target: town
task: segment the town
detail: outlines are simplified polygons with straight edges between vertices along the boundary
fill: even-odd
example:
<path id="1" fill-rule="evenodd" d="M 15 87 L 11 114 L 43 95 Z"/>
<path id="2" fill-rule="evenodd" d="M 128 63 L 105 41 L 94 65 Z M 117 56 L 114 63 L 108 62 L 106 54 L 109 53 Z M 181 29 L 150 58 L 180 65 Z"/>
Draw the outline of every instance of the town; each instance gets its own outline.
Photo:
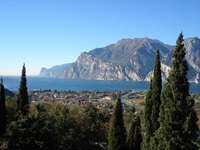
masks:
<path id="1" fill-rule="evenodd" d="M 121 97 L 124 108 L 124 113 L 132 113 L 133 107 L 135 107 L 134 109 L 134 113 L 142 113 L 144 109 L 146 95 L 146 91 L 143 91 L 135 92 L 131 90 L 113 91 L 101 91 L 97 90 L 93 91 L 86 91 L 88 90 L 82 91 L 61 91 L 53 90 L 55 91 L 49 90 L 33 90 L 35 91 L 30 91 L 28 92 L 29 98 L 29 103 L 32 104 L 40 102 L 51 102 L 60 103 L 68 105 L 77 105 L 81 107 L 85 105 L 90 104 L 94 105 L 97 109 L 104 108 L 108 109 L 111 114 L 112 114 L 115 103 L 116 98 L 117 100 L 117 93 L 119 92 L 121 93 Z M 195 102 L 195 107 L 199 107 L 200 105 L 199 94 L 191 93 L 192 98 L 194 98 Z M 19 94 L 16 91 L 15 94 Z"/>
<path id="2" fill-rule="evenodd" d="M 116 98 L 117 100 L 117 94 L 119 91 L 69 91 L 61 91 L 53 90 L 55 91 L 47 90 L 37 90 L 33 91 L 29 91 L 28 93 L 29 97 L 29 103 L 32 104 L 40 102 L 51 102 L 60 103 L 68 105 L 77 105 L 81 107 L 85 105 L 90 104 L 94 105 L 97 109 L 104 108 L 108 109 L 111 114 L 112 114 L 115 103 Z M 122 90 L 121 92 L 120 90 L 121 97 L 124 108 L 124 113 L 132 113 L 133 107 L 135 107 L 134 102 L 130 99 L 136 99 L 141 100 L 141 103 L 144 102 L 145 95 L 144 92 L 134 92 L 131 90 Z M 134 113 L 138 113 L 136 109 L 135 109 Z M 19 93 L 14 93 L 17 94 Z"/>

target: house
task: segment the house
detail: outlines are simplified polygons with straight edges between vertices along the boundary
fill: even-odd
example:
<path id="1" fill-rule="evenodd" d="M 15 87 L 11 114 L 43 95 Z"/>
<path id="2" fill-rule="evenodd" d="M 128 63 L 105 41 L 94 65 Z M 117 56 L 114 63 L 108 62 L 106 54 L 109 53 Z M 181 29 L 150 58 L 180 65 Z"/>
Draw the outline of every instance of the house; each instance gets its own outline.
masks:
<path id="1" fill-rule="evenodd" d="M 103 98 L 103 99 L 108 100 L 114 100 L 113 94 L 112 93 L 108 95 Z"/>

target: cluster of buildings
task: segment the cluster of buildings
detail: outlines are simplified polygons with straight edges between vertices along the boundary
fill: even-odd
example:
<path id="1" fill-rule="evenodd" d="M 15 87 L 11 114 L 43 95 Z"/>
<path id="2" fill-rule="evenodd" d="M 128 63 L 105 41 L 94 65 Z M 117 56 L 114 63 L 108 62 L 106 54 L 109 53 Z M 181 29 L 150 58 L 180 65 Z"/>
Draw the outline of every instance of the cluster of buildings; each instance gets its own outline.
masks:
<path id="1" fill-rule="evenodd" d="M 116 96 L 115 92 L 103 91 L 82 91 L 78 92 L 64 91 L 30 91 L 29 94 L 29 100 L 32 104 L 33 103 L 40 101 L 48 101 L 59 102 L 64 104 L 73 105 L 80 105 L 91 104 L 98 108 L 103 107 L 109 107 L 109 103 L 103 100 L 114 100 L 115 94 Z"/>
<path id="2" fill-rule="evenodd" d="M 116 92 L 106 91 L 77 91 L 79 92 L 71 91 L 52 91 L 49 90 L 45 91 L 31 91 L 27 94 L 29 94 L 29 99 L 30 103 L 35 103 L 41 101 L 49 102 L 47 101 L 57 102 L 69 105 L 76 105 L 83 106 L 87 104 L 91 104 L 95 106 L 95 107 L 99 109 L 102 108 L 108 108 L 108 110 L 112 113 L 114 104 L 113 101 L 117 98 L 117 94 Z M 121 94 L 125 94 L 129 92 L 127 91 L 121 91 Z M 129 112 L 129 108 L 124 108 L 125 113 L 126 112 Z"/>

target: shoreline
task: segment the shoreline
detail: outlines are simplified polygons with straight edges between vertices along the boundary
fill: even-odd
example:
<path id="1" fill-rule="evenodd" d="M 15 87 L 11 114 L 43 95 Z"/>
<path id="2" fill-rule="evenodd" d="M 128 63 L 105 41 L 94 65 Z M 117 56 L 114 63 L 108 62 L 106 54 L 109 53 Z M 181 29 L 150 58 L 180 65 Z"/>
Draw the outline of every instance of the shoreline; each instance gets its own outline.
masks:
<path id="1" fill-rule="evenodd" d="M 68 79 L 64 80 L 63 79 L 44 77 L 33 76 L 29 77 L 28 75 L 27 80 L 27 85 L 28 91 L 46 90 L 50 90 L 55 91 L 53 90 L 62 91 L 111 91 L 132 90 L 137 92 L 144 91 L 148 90 L 150 82 L 146 81 L 135 81 L 107 80 L 91 80 L 71 79 L 73 80 Z M 10 77 L 5 76 L 3 79 L 4 87 L 11 91 L 18 91 L 20 82 L 20 76 L 14 76 Z M 200 93 L 200 84 L 194 83 L 195 82 L 190 82 L 190 92 L 196 93 Z M 164 87 L 164 82 L 163 85 Z"/>

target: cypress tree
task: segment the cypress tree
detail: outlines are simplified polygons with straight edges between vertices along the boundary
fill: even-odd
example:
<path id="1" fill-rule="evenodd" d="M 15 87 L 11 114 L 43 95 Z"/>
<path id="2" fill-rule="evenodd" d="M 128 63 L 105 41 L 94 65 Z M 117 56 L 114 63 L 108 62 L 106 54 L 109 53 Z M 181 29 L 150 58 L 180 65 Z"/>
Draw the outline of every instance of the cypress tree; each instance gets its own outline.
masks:
<path id="1" fill-rule="evenodd" d="M 193 108 L 194 104 L 194 100 L 190 97 L 189 90 L 189 84 L 187 78 L 187 74 L 188 68 L 187 63 L 185 59 L 185 50 L 183 42 L 183 36 L 181 32 L 176 42 L 176 46 L 173 53 L 172 58 L 172 69 L 163 90 L 161 100 L 162 100 L 160 110 L 160 115 L 159 119 L 160 123 L 160 127 L 156 133 L 155 139 L 154 137 L 151 142 L 152 149 L 165 150 L 173 149 L 180 150 L 187 150 L 191 149 L 194 150 L 198 148 L 194 143 L 197 137 L 196 134 L 198 128 L 196 123 L 198 119 L 195 112 Z"/>
<path id="2" fill-rule="evenodd" d="M 151 121 L 151 129 L 153 135 L 155 132 L 159 127 L 159 120 L 158 122 L 159 114 L 159 108 L 161 104 L 161 100 L 160 98 L 162 87 L 162 83 L 161 70 L 160 57 L 159 53 L 159 49 L 156 50 L 156 55 L 154 65 L 154 74 L 152 84 L 152 107 L 150 119 Z"/>
<path id="3" fill-rule="evenodd" d="M 24 63 L 22 70 L 21 80 L 20 84 L 19 93 L 19 104 L 20 102 L 19 107 L 19 109 L 22 114 L 22 115 L 26 115 L 28 112 L 29 108 L 28 97 L 27 86 L 26 71 L 25 65 Z"/>
<path id="4" fill-rule="evenodd" d="M 140 117 L 138 116 L 136 116 L 132 121 L 130 126 L 127 138 L 127 150 L 139 150 L 141 149 L 141 145 L 142 139 L 141 130 Z"/>
<path id="5" fill-rule="evenodd" d="M 0 136 L 4 134 L 5 134 L 7 121 L 6 114 L 5 98 L 5 92 L 2 78 L 1 77 L 0 90 Z"/>
<path id="6" fill-rule="evenodd" d="M 110 125 L 108 135 L 108 150 L 122 150 L 126 149 L 125 142 L 126 141 L 125 136 L 125 129 L 123 119 L 122 105 L 121 103 L 120 94 L 119 92 L 117 99 L 117 100 L 112 117 L 110 121 Z"/>
<path id="7" fill-rule="evenodd" d="M 153 135 L 151 122 L 150 118 L 152 110 L 152 80 L 151 80 L 149 88 L 146 96 L 145 103 L 145 141 L 143 141 L 148 143 L 150 141 L 150 137 Z"/>
<path id="8" fill-rule="evenodd" d="M 149 89 L 147 93 L 146 99 L 145 102 L 145 139 L 143 143 L 143 149 L 148 149 L 149 147 L 148 143 L 149 144 L 151 137 L 153 137 L 155 132 L 159 127 L 159 120 L 158 122 L 159 114 L 159 108 L 161 103 L 160 94 L 161 96 L 162 84 L 161 69 L 160 58 L 159 49 L 157 49 L 154 63 L 154 69 L 153 78 L 151 81 Z"/>

